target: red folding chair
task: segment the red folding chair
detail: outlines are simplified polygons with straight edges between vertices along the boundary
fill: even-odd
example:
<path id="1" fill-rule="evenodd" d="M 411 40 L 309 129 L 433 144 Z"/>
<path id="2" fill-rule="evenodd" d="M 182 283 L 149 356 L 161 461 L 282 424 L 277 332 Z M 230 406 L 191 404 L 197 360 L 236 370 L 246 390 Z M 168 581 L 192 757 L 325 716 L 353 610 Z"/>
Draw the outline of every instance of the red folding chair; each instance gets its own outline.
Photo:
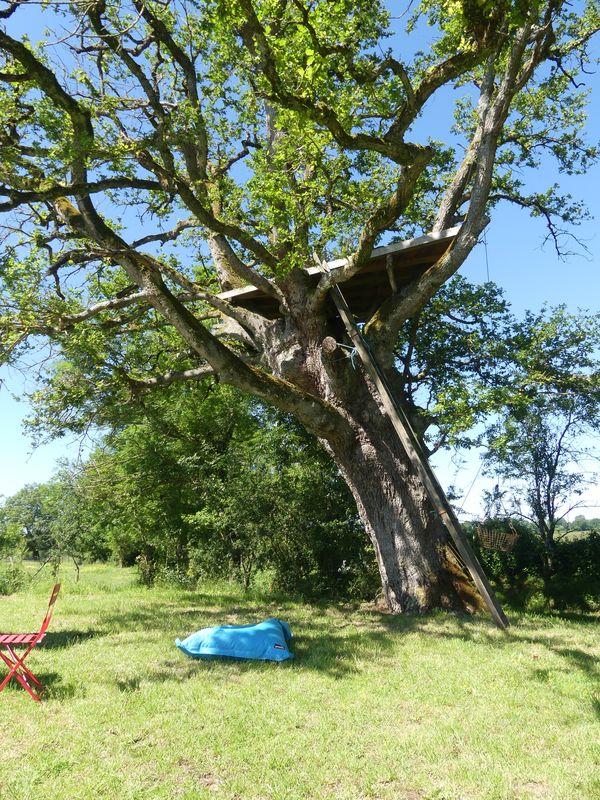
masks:
<path id="1" fill-rule="evenodd" d="M 40 693 L 44 691 L 44 687 L 36 677 L 24 664 L 25 660 L 36 645 L 43 640 L 51 620 L 54 605 L 62 584 L 58 583 L 53 588 L 46 615 L 38 632 L 29 634 L 10 633 L 0 634 L 0 655 L 9 668 L 9 672 L 0 685 L 0 693 L 13 677 L 19 682 L 35 701 L 40 702 L 40 698 L 29 683 L 34 683 Z M 26 648 L 19 657 L 15 650 L 15 646 Z"/>

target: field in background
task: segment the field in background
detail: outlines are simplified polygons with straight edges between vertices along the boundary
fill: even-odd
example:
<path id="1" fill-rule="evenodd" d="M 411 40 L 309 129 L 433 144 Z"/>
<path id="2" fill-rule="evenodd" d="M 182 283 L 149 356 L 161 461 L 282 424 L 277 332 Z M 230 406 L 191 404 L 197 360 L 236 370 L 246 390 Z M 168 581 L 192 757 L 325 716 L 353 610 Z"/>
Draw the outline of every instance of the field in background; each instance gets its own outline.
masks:
<path id="1" fill-rule="evenodd" d="M 132 800 L 168 798 L 230 800 L 363 800 L 515 800 L 594 800 L 600 797 L 598 733 L 600 712 L 598 617 L 513 617 L 509 633 L 498 632 L 485 617 L 472 619 L 443 616 L 394 618 L 371 609 L 336 605 L 310 606 L 244 595 L 230 585 L 209 586 L 197 593 L 138 587 L 133 572 L 104 566 L 85 567 L 78 585 L 69 570 L 62 575 L 63 587 L 46 644 L 34 651 L 27 663 L 49 686 L 44 702 L 38 706 L 16 685 L 0 694 L 0 800 L 27 800 L 38 797 Z M 279 664 L 229 661 L 195 662 L 175 649 L 174 638 L 212 624 L 245 624 L 275 615 L 291 623 L 296 661 Z M 28 591 L 0 599 L 0 630 L 35 629 L 43 616 L 53 580 L 43 572 Z"/>

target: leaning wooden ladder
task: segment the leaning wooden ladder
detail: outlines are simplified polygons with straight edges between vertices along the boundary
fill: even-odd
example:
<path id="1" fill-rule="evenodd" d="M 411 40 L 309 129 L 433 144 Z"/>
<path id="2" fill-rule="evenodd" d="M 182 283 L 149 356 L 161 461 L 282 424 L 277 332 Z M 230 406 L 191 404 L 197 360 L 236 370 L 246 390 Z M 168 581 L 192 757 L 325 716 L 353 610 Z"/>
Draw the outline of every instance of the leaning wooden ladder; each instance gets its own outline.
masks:
<path id="1" fill-rule="evenodd" d="M 423 483 L 437 512 L 444 523 L 460 556 L 483 599 L 494 621 L 499 628 L 506 629 L 509 623 L 481 566 L 443 490 L 438 481 L 402 408 L 396 401 L 389 387 L 382 371 L 355 321 L 338 285 L 334 283 L 330 290 L 330 294 L 356 350 L 369 376 L 375 385 L 379 394 L 383 405 L 415 470 Z"/>

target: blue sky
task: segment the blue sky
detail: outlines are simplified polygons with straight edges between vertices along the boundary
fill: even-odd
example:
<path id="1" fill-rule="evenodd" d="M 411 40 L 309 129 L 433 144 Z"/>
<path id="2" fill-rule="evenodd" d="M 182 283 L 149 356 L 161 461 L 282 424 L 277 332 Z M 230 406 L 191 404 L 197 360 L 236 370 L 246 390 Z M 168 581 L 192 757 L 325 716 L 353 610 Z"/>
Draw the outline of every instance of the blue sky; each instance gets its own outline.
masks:
<path id="1" fill-rule="evenodd" d="M 571 310 L 584 309 L 600 312 L 600 233 L 598 223 L 600 219 L 600 166 L 596 166 L 585 176 L 560 177 L 563 187 L 586 202 L 594 219 L 581 225 L 576 232 L 589 251 L 559 262 L 550 242 L 542 247 L 545 230 L 541 220 L 532 220 L 526 212 L 514 207 L 503 206 L 496 210 L 486 234 L 486 246 L 479 244 L 461 271 L 470 281 L 485 281 L 488 277 L 503 287 L 515 313 L 520 314 L 527 308 L 537 309 L 545 302 L 554 305 L 565 302 Z M 60 458 L 78 459 L 85 450 L 80 440 L 70 437 L 33 449 L 30 439 L 22 430 L 22 421 L 28 412 L 27 404 L 14 398 L 33 388 L 33 384 L 16 371 L 0 367 L 0 430 L 2 445 L 0 460 L 0 495 L 9 496 L 28 483 L 41 482 L 50 478 Z M 473 484 L 464 509 L 477 514 L 481 490 L 490 484 L 482 479 L 475 480 L 479 467 L 478 454 L 470 453 L 459 470 L 448 456 L 437 457 L 435 465 L 442 485 L 454 484 L 466 491 Z M 590 114 L 590 139 L 598 138 L 600 131 L 600 79 L 595 76 L 588 78 L 596 91 Z M 589 516 L 600 516 L 600 491 L 597 487 L 585 496 L 590 508 L 583 511 Z M 555 180 L 556 176 L 545 173 L 538 176 L 546 184 Z"/>

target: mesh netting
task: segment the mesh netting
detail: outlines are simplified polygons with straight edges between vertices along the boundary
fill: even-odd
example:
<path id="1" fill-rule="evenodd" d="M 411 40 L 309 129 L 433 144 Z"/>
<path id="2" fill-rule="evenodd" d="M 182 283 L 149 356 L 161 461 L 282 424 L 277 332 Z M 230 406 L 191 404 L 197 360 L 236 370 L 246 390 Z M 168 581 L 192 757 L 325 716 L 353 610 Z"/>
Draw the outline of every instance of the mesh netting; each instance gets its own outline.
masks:
<path id="1" fill-rule="evenodd" d="M 514 548 L 518 540 L 519 536 L 516 532 L 499 530 L 483 527 L 478 527 L 477 532 L 482 548 L 497 550 L 508 552 Z"/>

